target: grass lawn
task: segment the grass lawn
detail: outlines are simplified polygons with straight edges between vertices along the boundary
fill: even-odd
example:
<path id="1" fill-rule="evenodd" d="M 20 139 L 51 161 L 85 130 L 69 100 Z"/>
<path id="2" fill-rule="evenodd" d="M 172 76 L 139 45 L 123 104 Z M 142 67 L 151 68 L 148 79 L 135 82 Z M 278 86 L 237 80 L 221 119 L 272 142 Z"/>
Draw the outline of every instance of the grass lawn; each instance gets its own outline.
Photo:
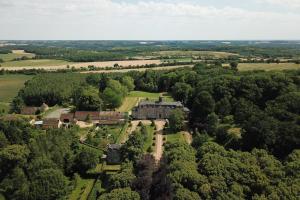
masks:
<path id="1" fill-rule="evenodd" d="M 269 63 L 241 63 L 238 65 L 238 69 L 241 71 L 258 70 L 264 70 L 268 71 L 275 70 L 289 70 L 300 69 L 300 64 L 290 63 L 278 63 L 280 64 L 273 63 L 267 64 Z"/>
<path id="2" fill-rule="evenodd" d="M 152 93 L 148 92 L 140 91 L 133 91 L 129 93 L 128 97 L 137 97 L 142 99 L 146 99 L 147 98 L 151 100 L 158 100 L 158 99 L 160 96 L 162 94 L 163 97 L 165 101 L 173 101 L 173 99 L 169 94 L 163 93 Z"/>
<path id="3" fill-rule="evenodd" d="M 38 59 L 34 60 L 30 60 L 14 61 L 5 62 L 0 65 L 3 67 L 34 67 L 51 66 L 55 66 L 60 65 L 71 64 L 70 62 L 62 60 L 48 59 Z"/>
<path id="4" fill-rule="evenodd" d="M 69 196 L 68 200 L 87 200 L 88 196 L 90 193 L 93 187 L 95 179 L 84 179 L 78 176 L 76 182 L 77 183 L 75 188 Z"/>
<path id="5" fill-rule="evenodd" d="M 151 147 L 153 142 L 154 132 L 155 132 L 154 127 L 150 126 L 146 126 L 147 130 L 148 133 L 147 138 L 144 144 L 143 148 L 144 152 L 148 152 L 146 151 L 150 148 L 148 147 Z"/>
<path id="6" fill-rule="evenodd" d="M 120 142 L 125 140 L 123 139 L 127 137 L 126 133 L 127 135 L 127 130 L 129 125 L 128 121 L 127 124 L 126 122 L 120 131 L 119 135 L 116 140 L 116 143 L 118 144 L 122 143 Z"/>
<path id="7" fill-rule="evenodd" d="M 0 75 L 0 109 L 5 109 L 6 111 L 9 107 L 9 104 L 12 100 L 17 94 L 19 90 L 23 87 L 25 82 L 33 77 L 34 76 L 22 75 Z"/>
<path id="8" fill-rule="evenodd" d="M 5 200 L 5 198 L 0 192 L 0 200 Z"/>
<path id="9" fill-rule="evenodd" d="M 181 133 L 171 134 L 165 135 L 167 143 L 168 142 L 176 143 L 179 142 L 186 142 L 186 140 L 184 134 L 180 132 Z"/>
<path id="10" fill-rule="evenodd" d="M 126 97 L 124 101 L 123 100 L 123 104 L 117 109 L 117 111 L 122 112 L 129 112 L 138 102 L 139 98 L 137 97 Z"/>
<path id="11" fill-rule="evenodd" d="M 34 54 L 22 52 L 13 52 L 15 53 L 4 54 L 0 54 L 0 59 L 4 60 L 5 62 L 9 61 L 13 61 L 11 60 L 18 58 L 23 58 L 21 57 L 25 56 L 29 58 L 32 58 L 36 55 Z"/>

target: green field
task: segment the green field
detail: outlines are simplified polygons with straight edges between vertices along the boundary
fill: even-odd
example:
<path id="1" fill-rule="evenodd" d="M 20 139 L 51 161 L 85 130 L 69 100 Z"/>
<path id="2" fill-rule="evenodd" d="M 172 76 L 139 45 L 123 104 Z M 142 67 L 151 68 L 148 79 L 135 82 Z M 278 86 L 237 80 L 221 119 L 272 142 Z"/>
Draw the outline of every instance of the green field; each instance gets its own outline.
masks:
<path id="1" fill-rule="evenodd" d="M 122 112 L 129 112 L 138 102 L 139 98 L 137 97 L 126 97 L 123 102 L 121 106 L 117 109 L 117 111 Z"/>
<path id="2" fill-rule="evenodd" d="M 9 103 L 11 102 L 13 98 L 17 95 L 18 91 L 23 87 L 25 82 L 33 77 L 34 76 L 22 75 L 0 75 L 0 102 Z"/>
<path id="3" fill-rule="evenodd" d="M 1 59 L 6 62 L 8 61 L 12 61 L 14 59 L 19 58 L 23 58 L 21 57 L 25 56 L 29 58 L 33 58 L 35 55 L 36 54 L 26 53 L 22 52 L 24 53 L 14 53 L 4 54 L 0 54 L 0 59 Z"/>
<path id="4" fill-rule="evenodd" d="M 265 63 L 241 63 L 238 65 L 238 69 L 241 71 L 261 70 L 271 71 L 272 70 L 291 70 L 300 69 L 300 64 L 290 63 L 278 63 L 280 64 L 274 63 L 269 63 L 271 64 Z M 225 65 L 223 66 L 227 66 L 229 65 Z"/>
<path id="5" fill-rule="evenodd" d="M 71 64 L 70 62 L 62 60 L 48 59 L 38 59 L 34 60 L 26 60 L 16 61 L 12 61 L 1 63 L 1 66 L 4 67 L 36 67 L 51 66 L 64 65 Z"/>

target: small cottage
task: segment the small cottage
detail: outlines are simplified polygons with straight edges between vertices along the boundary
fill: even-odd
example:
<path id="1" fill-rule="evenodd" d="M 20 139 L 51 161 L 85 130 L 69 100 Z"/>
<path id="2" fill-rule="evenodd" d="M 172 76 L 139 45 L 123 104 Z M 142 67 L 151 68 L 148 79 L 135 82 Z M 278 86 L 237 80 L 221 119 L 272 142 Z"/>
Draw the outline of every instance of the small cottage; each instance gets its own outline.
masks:
<path id="1" fill-rule="evenodd" d="M 121 150 L 121 145 L 117 144 L 109 144 L 107 150 L 107 156 L 106 158 L 107 164 L 120 164 L 121 162 L 121 155 L 120 148 Z"/>
<path id="2" fill-rule="evenodd" d="M 45 118 L 43 121 L 43 123 L 42 128 L 45 129 L 51 129 L 60 128 L 62 124 L 60 120 L 56 118 Z"/>

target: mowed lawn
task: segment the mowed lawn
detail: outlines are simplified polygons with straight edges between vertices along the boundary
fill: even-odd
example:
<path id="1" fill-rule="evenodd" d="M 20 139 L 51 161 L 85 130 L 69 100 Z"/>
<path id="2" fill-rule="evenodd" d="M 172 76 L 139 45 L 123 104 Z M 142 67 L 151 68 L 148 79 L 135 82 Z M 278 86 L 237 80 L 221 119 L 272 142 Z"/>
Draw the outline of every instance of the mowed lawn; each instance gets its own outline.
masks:
<path id="1" fill-rule="evenodd" d="M 68 199 L 71 200 L 87 200 L 90 193 L 93 187 L 95 179 L 84 179 L 80 177 L 77 177 L 76 180 L 76 186 L 74 190 L 70 194 Z"/>
<path id="2" fill-rule="evenodd" d="M 291 70 L 300 69 L 300 64 L 290 63 L 278 63 L 280 64 L 273 63 L 267 64 L 269 63 L 241 63 L 238 65 L 238 69 L 241 71 L 259 70 L 264 70 L 268 71 L 275 70 Z"/>
<path id="3" fill-rule="evenodd" d="M 51 66 L 55 66 L 71 64 L 70 62 L 62 60 L 48 59 L 34 59 L 32 60 L 26 60 L 16 61 L 12 61 L 1 63 L 1 66 L 4 67 L 25 67 L 23 68 L 30 67 L 36 67 Z"/>
<path id="4" fill-rule="evenodd" d="M 28 80 L 29 80 L 34 76 L 24 75 L 0 75 L 0 102 L 9 103 L 11 102 L 13 98 L 17 95 L 18 91 L 23 87 L 25 82 Z"/>
<path id="5" fill-rule="evenodd" d="M 186 142 L 186 140 L 184 134 L 181 132 L 174 134 L 170 134 L 163 136 L 166 137 L 166 141 L 169 142 L 175 143 L 180 142 Z"/>
<path id="6" fill-rule="evenodd" d="M 152 101 L 157 101 L 162 94 L 164 101 L 169 101 L 167 102 L 174 101 L 172 97 L 169 94 L 165 93 L 153 93 L 141 91 L 133 91 L 129 93 L 129 94 L 124 100 L 122 105 L 117 109 L 117 111 L 122 112 L 127 112 L 131 111 L 133 107 L 135 107 L 140 100 L 148 99 Z"/>

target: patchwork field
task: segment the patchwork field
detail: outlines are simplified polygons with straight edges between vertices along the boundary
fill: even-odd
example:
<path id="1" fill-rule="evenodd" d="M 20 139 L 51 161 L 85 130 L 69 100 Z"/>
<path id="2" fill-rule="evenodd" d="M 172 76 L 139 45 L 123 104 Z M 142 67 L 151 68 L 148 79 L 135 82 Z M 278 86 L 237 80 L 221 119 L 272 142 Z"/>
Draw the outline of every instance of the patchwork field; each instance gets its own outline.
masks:
<path id="1" fill-rule="evenodd" d="M 280 64 L 273 63 L 267 64 L 269 63 L 241 63 L 238 65 L 238 69 L 241 71 L 258 70 L 264 70 L 268 71 L 275 70 L 291 70 L 300 69 L 300 64 L 290 63 L 278 63 Z"/>
<path id="2" fill-rule="evenodd" d="M 12 61 L 12 60 L 17 58 L 21 58 L 25 56 L 29 58 L 31 58 L 35 57 L 35 54 L 27 53 L 22 50 L 13 50 L 12 53 L 6 54 L 0 54 L 0 59 L 1 59 L 6 62 L 8 61 Z M 4 63 L 1 65 L 4 66 Z"/>
<path id="3" fill-rule="evenodd" d="M 219 58 L 225 58 L 229 56 L 238 56 L 238 54 L 231 53 L 225 52 L 207 51 L 161 51 L 157 52 L 153 52 L 152 55 L 169 56 L 185 56 L 183 57 L 190 56 L 205 56 Z"/>

